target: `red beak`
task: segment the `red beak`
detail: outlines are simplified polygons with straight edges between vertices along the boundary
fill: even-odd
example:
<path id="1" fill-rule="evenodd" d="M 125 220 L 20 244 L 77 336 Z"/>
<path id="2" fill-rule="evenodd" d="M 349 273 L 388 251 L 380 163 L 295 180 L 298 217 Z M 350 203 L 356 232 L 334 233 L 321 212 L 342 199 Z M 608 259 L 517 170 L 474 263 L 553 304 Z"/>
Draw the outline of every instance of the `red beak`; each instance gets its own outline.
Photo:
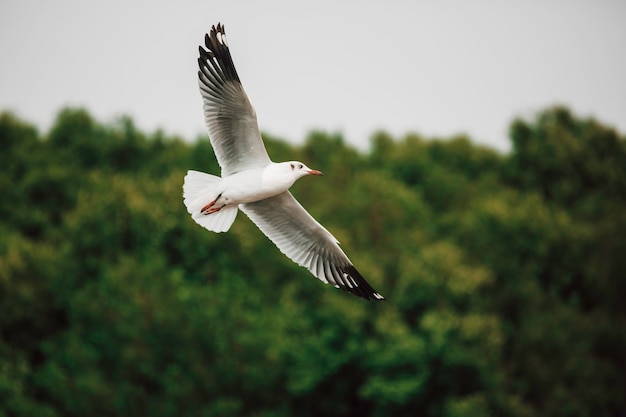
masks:
<path id="1" fill-rule="evenodd" d="M 324 174 L 321 171 L 317 170 L 311 170 L 307 173 L 310 175 L 314 175 L 321 176 Z"/>

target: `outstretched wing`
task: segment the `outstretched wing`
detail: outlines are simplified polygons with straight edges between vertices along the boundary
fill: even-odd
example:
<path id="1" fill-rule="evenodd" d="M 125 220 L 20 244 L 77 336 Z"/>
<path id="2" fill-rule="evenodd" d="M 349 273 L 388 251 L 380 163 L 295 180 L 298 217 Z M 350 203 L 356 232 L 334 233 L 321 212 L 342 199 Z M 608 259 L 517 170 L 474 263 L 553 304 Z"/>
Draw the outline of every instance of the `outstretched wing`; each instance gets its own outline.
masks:
<path id="1" fill-rule="evenodd" d="M 255 112 L 244 90 L 234 66 L 225 36 L 224 26 L 218 23 L 217 27 L 213 26 L 209 34 L 205 35 L 205 43 L 206 49 L 200 46 L 198 62 L 199 66 L 198 76 L 208 134 L 217 159 L 222 169 L 222 176 L 227 176 L 246 169 L 265 167 L 270 163 L 270 159 L 265 148 L 259 131 Z"/>
<path id="2" fill-rule="evenodd" d="M 298 264 L 305 267 L 315 276 L 321 280 L 351 293 L 369 300 L 380 300 L 385 299 L 370 286 L 356 269 L 342 250 L 334 236 L 313 218 L 297 201 L 290 192 L 286 191 L 276 196 L 253 203 L 241 204 L 240 208 L 279 249 L 285 255 Z"/>

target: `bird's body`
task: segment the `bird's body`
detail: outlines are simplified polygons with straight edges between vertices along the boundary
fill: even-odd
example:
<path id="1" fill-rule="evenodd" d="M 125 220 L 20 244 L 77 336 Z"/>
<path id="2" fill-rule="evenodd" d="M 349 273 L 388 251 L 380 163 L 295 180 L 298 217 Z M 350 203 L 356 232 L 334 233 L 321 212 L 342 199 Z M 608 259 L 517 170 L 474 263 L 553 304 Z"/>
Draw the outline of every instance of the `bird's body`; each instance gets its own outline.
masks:
<path id="1" fill-rule="evenodd" d="M 199 68 L 199 84 L 204 106 L 205 119 L 211 142 L 222 171 L 222 177 L 191 170 L 186 175 L 183 188 L 184 203 L 192 217 L 198 224 L 214 232 L 225 232 L 230 228 L 240 208 L 270 239 L 284 254 L 323 281 L 367 299 L 384 299 L 363 278 L 340 248 L 336 239 L 323 226 L 313 219 L 288 191 L 295 181 L 307 175 L 321 175 L 320 171 L 308 168 L 305 164 L 295 161 L 275 163 L 271 161 L 264 147 L 258 127 L 255 113 L 244 91 L 234 66 L 225 38 L 223 25 L 217 24 L 205 38 L 206 50 L 200 46 Z"/>
<path id="2" fill-rule="evenodd" d="M 202 183 L 203 178 L 206 179 L 206 174 L 196 171 L 189 171 L 185 179 L 185 185 L 192 184 L 194 176 L 202 185 L 194 189 L 184 188 L 185 204 L 190 210 L 191 214 L 205 215 L 215 213 L 226 207 L 236 207 L 240 204 L 252 203 L 272 197 L 287 191 L 298 178 L 307 175 L 322 175 L 320 171 L 310 169 L 303 164 L 296 161 L 277 163 L 271 162 L 263 168 L 252 168 L 243 170 L 222 178 L 216 177 L 215 181 Z M 227 230 L 213 230 L 218 232 Z"/>
<path id="3" fill-rule="evenodd" d="M 265 199 L 276 195 L 288 190 L 299 177 L 296 175 L 289 175 L 285 164 L 270 163 L 265 168 L 255 168 L 244 170 L 228 176 L 221 178 L 218 186 L 214 188 L 215 197 L 220 196 L 214 205 L 219 206 L 232 204 L 233 205 L 253 202 Z"/>

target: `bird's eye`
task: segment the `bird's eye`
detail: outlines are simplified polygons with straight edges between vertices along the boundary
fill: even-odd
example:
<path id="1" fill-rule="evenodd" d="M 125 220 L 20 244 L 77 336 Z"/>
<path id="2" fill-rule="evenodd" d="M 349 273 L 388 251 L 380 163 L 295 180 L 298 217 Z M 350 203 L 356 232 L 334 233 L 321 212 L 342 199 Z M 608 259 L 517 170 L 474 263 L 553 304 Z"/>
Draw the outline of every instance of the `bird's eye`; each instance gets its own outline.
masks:
<path id="1" fill-rule="evenodd" d="M 302 164 L 298 164 L 298 169 L 302 169 L 303 165 Z"/>

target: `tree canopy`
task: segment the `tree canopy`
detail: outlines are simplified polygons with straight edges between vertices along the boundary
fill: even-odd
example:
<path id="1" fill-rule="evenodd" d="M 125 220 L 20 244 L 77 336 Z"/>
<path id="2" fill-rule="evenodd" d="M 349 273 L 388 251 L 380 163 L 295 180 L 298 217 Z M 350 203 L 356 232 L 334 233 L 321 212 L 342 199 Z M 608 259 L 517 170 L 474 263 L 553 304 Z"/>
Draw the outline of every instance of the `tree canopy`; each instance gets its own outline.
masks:
<path id="1" fill-rule="evenodd" d="M 189 142 L 162 132 L 142 133 L 127 116 L 106 124 L 95 120 L 85 109 L 63 108 L 51 129 L 45 133 L 10 112 L 0 115 L 0 416 L 45 416 L 370 416 L 415 415 L 432 417 L 481 416 L 620 416 L 626 413 L 626 278 L 626 138 L 595 119 L 577 117 L 565 107 L 546 108 L 532 120 L 514 120 L 511 125 L 512 151 L 504 154 L 474 143 L 466 135 L 434 140 L 413 133 L 396 139 L 385 132 L 374 133 L 367 153 L 348 146 L 340 134 L 315 131 L 299 146 L 264 135 L 269 154 L 276 160 L 298 159 L 325 172 L 326 177 L 299 181 L 291 190 L 306 208 L 336 236 L 361 273 L 388 300 L 369 303 L 325 285 L 283 256 L 243 214 L 227 234 L 212 234 L 194 224 L 182 204 L 182 180 L 188 168 L 219 174 L 208 138 Z"/>

